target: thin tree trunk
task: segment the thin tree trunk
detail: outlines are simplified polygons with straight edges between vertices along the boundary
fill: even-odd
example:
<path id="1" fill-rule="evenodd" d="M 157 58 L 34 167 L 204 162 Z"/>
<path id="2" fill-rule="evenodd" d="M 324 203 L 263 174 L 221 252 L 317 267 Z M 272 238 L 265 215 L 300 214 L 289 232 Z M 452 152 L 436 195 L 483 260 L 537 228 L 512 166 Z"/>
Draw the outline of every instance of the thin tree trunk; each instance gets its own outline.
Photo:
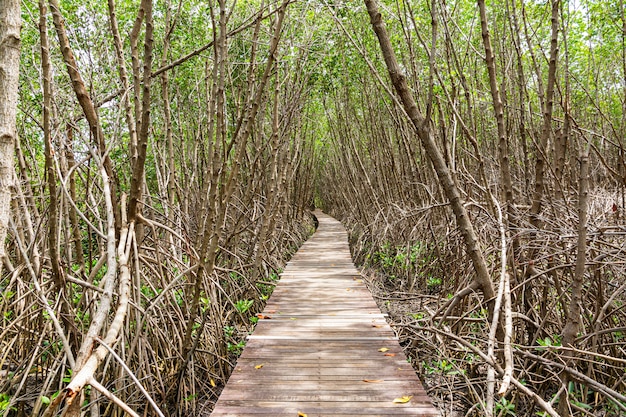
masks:
<path id="1" fill-rule="evenodd" d="M 128 210 L 128 222 L 134 222 L 138 213 L 140 212 L 139 202 L 141 198 L 144 181 L 144 172 L 147 149 L 148 136 L 150 123 L 151 88 L 150 77 L 152 65 L 153 31 L 152 6 L 152 0 L 142 0 L 140 7 L 144 15 L 146 28 L 145 33 L 143 65 L 143 83 L 141 109 L 141 123 L 138 130 L 137 147 L 137 157 L 132 168 L 132 172 Z M 138 239 L 141 240 L 140 235 L 138 230 Z"/>
<path id="2" fill-rule="evenodd" d="M 543 123 L 539 147 L 536 151 L 535 183 L 530 214 L 530 219 L 531 223 L 535 228 L 539 228 L 540 224 L 539 216 L 542 208 L 542 200 L 545 190 L 545 175 L 547 162 L 547 156 L 549 140 L 552 135 L 552 117 L 554 92 L 556 81 L 556 73 L 558 53 L 559 6 L 561 0 L 551 0 L 552 7 L 551 26 L 551 41 L 547 83 L 543 105 Z"/>
<path id="3" fill-rule="evenodd" d="M 497 122 L 498 140 L 498 148 L 500 167 L 500 173 L 502 182 L 501 186 L 504 194 L 507 205 L 508 220 L 512 222 L 513 195 L 513 190 L 509 162 L 509 158 L 508 141 L 504 119 L 504 108 L 497 82 L 497 71 L 488 27 L 486 11 L 485 0 L 478 0 L 478 6 L 480 14 L 483 43 L 484 47 L 492 97 L 492 102 Z"/>
<path id="4" fill-rule="evenodd" d="M 56 292 L 64 291 L 65 282 L 65 278 L 60 266 L 60 255 L 57 237 L 59 232 L 58 221 L 58 207 L 56 177 L 53 155 L 51 131 L 51 120 L 52 88 L 51 84 L 52 74 L 49 52 L 49 45 L 47 33 L 46 17 L 47 9 L 45 0 L 40 0 L 39 4 L 40 16 L 39 25 L 42 60 L 43 96 L 43 122 L 45 165 L 49 194 L 48 225 L 47 238 L 48 236 L 48 249 L 51 265 L 52 275 L 55 285 Z"/>
<path id="5" fill-rule="evenodd" d="M 16 123 L 16 112 L 17 108 L 21 43 L 20 31 L 21 25 L 21 2 L 17 0 L 0 0 L 0 258 L 5 257 L 5 249 L 4 244 L 7 233 L 10 213 L 11 193 L 14 177 L 14 145 L 17 140 Z"/>
<path id="6" fill-rule="evenodd" d="M 578 210 L 578 231 L 576 263 L 572 285 L 571 294 L 571 299 L 567 316 L 567 321 L 563 329 L 562 336 L 562 345 L 565 347 L 574 347 L 575 340 L 581 326 L 584 278 L 586 267 L 587 233 L 588 208 L 589 192 L 589 145 L 585 144 L 580 157 L 580 172 L 579 187 Z M 567 387 L 569 379 L 568 373 L 563 373 L 561 377 L 565 388 L 565 392 L 561 397 L 559 404 L 560 415 L 565 416 L 570 416 L 567 398 Z M 575 356 L 574 352 L 568 352 L 568 356 Z M 569 367 L 574 359 L 568 359 Z"/>
<path id="7" fill-rule="evenodd" d="M 75 170 L 76 163 L 73 148 L 73 132 L 72 128 L 68 123 L 66 136 L 67 142 L 65 148 L 67 163 L 67 169 L 71 171 L 69 181 L 69 191 L 70 197 L 75 203 L 77 200 Z M 81 232 L 79 226 L 78 217 L 75 209 L 72 206 L 69 210 L 70 224 L 72 229 L 75 249 L 76 262 L 84 274 L 86 270 L 83 249 Z"/>

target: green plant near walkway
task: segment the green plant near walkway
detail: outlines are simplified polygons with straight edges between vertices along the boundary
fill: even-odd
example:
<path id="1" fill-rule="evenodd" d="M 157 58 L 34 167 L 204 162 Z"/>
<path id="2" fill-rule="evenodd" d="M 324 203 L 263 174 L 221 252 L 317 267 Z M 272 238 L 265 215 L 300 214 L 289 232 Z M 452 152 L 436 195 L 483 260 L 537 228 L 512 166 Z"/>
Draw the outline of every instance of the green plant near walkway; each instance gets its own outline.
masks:
<path id="1" fill-rule="evenodd" d="M 515 404 L 503 397 L 495 405 L 496 412 L 498 417 L 517 416 L 515 409 Z"/>
<path id="2" fill-rule="evenodd" d="M 17 409 L 16 407 L 12 406 L 10 406 L 12 397 L 7 393 L 0 393 L 0 411 L 5 411 L 10 408 L 11 411 L 16 411 Z"/>
<path id="3" fill-rule="evenodd" d="M 434 251 L 426 244 L 420 241 L 417 241 L 410 244 L 400 245 L 395 245 L 390 242 L 385 242 L 375 251 L 373 256 L 366 257 L 366 264 L 370 266 L 378 268 L 386 275 L 387 279 L 391 282 L 396 281 L 399 277 L 407 282 L 411 288 L 416 284 L 425 286 L 430 292 L 438 291 L 443 286 L 443 279 L 434 273 L 439 274 L 440 271 L 433 272 L 433 264 L 436 260 Z"/>
<path id="4" fill-rule="evenodd" d="M 235 303 L 235 307 L 238 312 L 242 314 L 247 312 L 251 308 L 254 303 L 254 300 L 237 300 Z"/>

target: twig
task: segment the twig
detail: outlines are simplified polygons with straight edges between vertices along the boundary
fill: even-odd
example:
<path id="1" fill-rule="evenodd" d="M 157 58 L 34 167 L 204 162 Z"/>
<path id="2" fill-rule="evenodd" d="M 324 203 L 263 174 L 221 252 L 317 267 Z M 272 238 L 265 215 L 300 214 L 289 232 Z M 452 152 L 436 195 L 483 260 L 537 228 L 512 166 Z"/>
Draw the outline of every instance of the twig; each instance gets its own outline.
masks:
<path id="1" fill-rule="evenodd" d="M 515 350 L 520 354 L 525 357 L 556 367 L 567 373 L 574 378 L 594 388 L 598 391 L 615 400 L 616 405 L 622 410 L 626 412 L 626 396 L 599 382 L 587 376 L 576 370 L 561 363 L 550 360 L 538 355 L 533 354 L 522 350 Z"/>
<path id="2" fill-rule="evenodd" d="M 32 278 L 32 282 L 44 308 L 48 314 L 54 326 L 56 332 L 61 341 L 64 350 L 69 364 L 72 368 L 75 363 L 75 359 L 71 350 L 69 342 L 61 325 L 55 313 L 52 309 L 44 292 L 41 287 L 36 273 L 31 262 L 27 252 L 17 232 L 17 229 L 12 217 L 10 215 L 9 221 L 15 240 L 26 264 L 28 270 Z"/>
<path id="3" fill-rule="evenodd" d="M 91 386 L 114 403 L 121 408 L 128 414 L 132 417 L 141 417 L 133 410 L 123 401 L 112 393 L 106 388 L 99 383 L 92 377 L 88 382 Z"/>
<path id="4" fill-rule="evenodd" d="M 112 357 L 116 359 L 118 362 L 124 369 L 130 377 L 135 383 L 139 389 L 144 395 L 155 411 L 160 417 L 165 417 L 154 400 L 143 386 L 139 380 L 134 374 L 131 370 L 117 353 L 101 339 L 97 338 L 96 340 L 103 346 L 108 350 Z"/>
<path id="5" fill-rule="evenodd" d="M 460 337 L 451 333 L 442 330 L 435 327 L 425 327 L 409 326 L 416 330 L 423 331 L 428 331 L 448 337 L 470 350 L 480 357 L 483 361 L 495 369 L 499 374 L 503 374 L 504 372 L 500 365 L 474 345 Z M 512 377 L 511 381 L 516 387 L 534 400 L 536 404 L 552 417 L 561 417 L 551 405 L 535 393 L 533 392 L 514 377 Z"/>
<path id="6" fill-rule="evenodd" d="M 497 294 L 495 301 L 494 311 L 488 338 L 488 344 L 487 355 L 495 364 L 494 352 L 496 343 L 496 337 L 499 324 L 500 312 L 507 273 L 506 270 L 506 231 L 503 223 L 502 212 L 499 204 L 493 196 L 491 196 L 497 212 L 501 244 L 501 255 L 500 260 L 501 264 L 500 277 L 500 281 Z M 485 412 L 487 416 L 492 416 L 494 407 L 495 375 L 495 368 L 491 365 L 487 371 L 487 394 Z M 509 386 L 512 373 L 512 361 L 507 356 L 508 377 L 506 370 L 504 374 L 507 380 L 505 388 L 505 393 Z M 509 351 L 510 349 L 510 338 L 509 340 Z"/>
<path id="7" fill-rule="evenodd" d="M 503 291 L 504 295 L 504 312 L 505 318 L 504 341 L 504 353 L 505 365 L 504 374 L 501 386 L 497 395 L 504 396 L 508 390 L 510 385 L 513 372 L 513 356 L 511 342 L 513 330 L 513 326 L 510 281 L 510 277 L 506 269 L 507 256 L 506 231 L 503 219 L 502 211 L 499 203 L 492 194 L 492 199 L 497 211 L 498 224 L 501 238 L 501 280 L 499 294 Z"/>

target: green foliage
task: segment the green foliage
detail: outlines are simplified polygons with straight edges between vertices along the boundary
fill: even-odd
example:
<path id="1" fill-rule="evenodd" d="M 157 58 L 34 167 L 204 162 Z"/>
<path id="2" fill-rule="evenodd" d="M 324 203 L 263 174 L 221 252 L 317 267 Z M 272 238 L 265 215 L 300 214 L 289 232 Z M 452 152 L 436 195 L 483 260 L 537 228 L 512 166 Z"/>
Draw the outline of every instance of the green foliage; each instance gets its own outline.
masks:
<path id="1" fill-rule="evenodd" d="M 429 290 L 434 290 L 441 286 L 442 282 L 441 278 L 432 277 L 428 277 L 427 279 L 427 283 L 426 284 Z"/>
<path id="2" fill-rule="evenodd" d="M 252 306 L 254 304 L 254 300 L 237 300 L 235 303 L 235 307 L 238 312 L 242 314 L 247 312 Z"/>
<path id="3" fill-rule="evenodd" d="M 178 289 L 174 291 L 174 295 L 176 302 L 178 306 L 183 306 L 184 302 L 184 296 L 185 298 L 184 292 L 182 289 Z"/>
<path id="4" fill-rule="evenodd" d="M 259 282 L 255 285 L 261 292 L 260 298 L 264 301 L 268 300 L 273 291 L 276 286 L 268 284 L 265 283 Z M 279 272 L 273 271 L 266 277 L 266 282 L 277 283 L 280 279 Z"/>
<path id="5" fill-rule="evenodd" d="M 184 401 L 188 401 L 187 402 L 191 401 L 195 401 L 198 395 L 199 394 L 191 394 L 184 398 Z"/>
<path id="6" fill-rule="evenodd" d="M 240 341 L 235 343 L 227 342 L 227 351 L 236 355 L 240 355 L 244 348 L 246 343 L 244 339 Z"/>
<path id="7" fill-rule="evenodd" d="M 4 411 L 10 408 L 11 411 L 16 411 L 17 409 L 16 407 L 12 406 L 10 406 L 12 397 L 7 393 L 0 393 L 0 411 Z"/>
<path id="8" fill-rule="evenodd" d="M 380 269 L 386 276 L 388 280 L 393 281 L 399 277 L 416 277 L 417 281 L 423 283 L 430 292 L 439 290 L 443 283 L 442 278 L 433 275 L 431 266 L 436 259 L 434 251 L 427 244 L 418 241 L 408 245 L 394 245 L 389 242 L 384 242 L 373 255 L 366 259 L 366 264 Z"/>
<path id="9" fill-rule="evenodd" d="M 208 297 L 202 296 L 200 298 L 200 307 L 202 312 L 204 313 L 210 306 L 210 300 Z"/>
<path id="10" fill-rule="evenodd" d="M 420 320 L 424 319 L 425 316 L 424 313 L 413 313 L 409 315 L 416 320 Z"/>
<path id="11" fill-rule="evenodd" d="M 495 405 L 496 412 L 499 417 L 512 416 L 516 416 L 515 407 L 515 403 L 511 402 L 503 397 Z"/>
<path id="12" fill-rule="evenodd" d="M 234 271 L 229 272 L 229 274 L 231 280 L 237 283 L 239 282 L 243 282 L 245 280 L 244 276 L 240 274 L 241 273 Z"/>
<path id="13" fill-rule="evenodd" d="M 224 329 L 224 337 L 227 339 L 232 338 L 234 334 L 235 328 L 232 326 L 225 326 Z"/>
<path id="14" fill-rule="evenodd" d="M 66 384 L 70 382 L 72 378 L 72 370 L 67 368 L 65 376 L 62 378 L 62 382 L 66 383 Z"/>
<path id="15" fill-rule="evenodd" d="M 426 362 L 422 362 L 422 366 L 426 374 L 432 375 L 434 374 L 438 374 L 446 376 L 453 376 L 465 372 L 457 370 L 457 367 L 453 361 L 449 361 L 445 359 L 440 360 L 435 360 L 428 363 Z"/>
<path id="16" fill-rule="evenodd" d="M 547 336 L 543 339 L 537 339 L 537 344 L 542 347 L 557 347 L 561 346 L 561 335 L 553 335 L 552 337 L 548 336 Z"/>

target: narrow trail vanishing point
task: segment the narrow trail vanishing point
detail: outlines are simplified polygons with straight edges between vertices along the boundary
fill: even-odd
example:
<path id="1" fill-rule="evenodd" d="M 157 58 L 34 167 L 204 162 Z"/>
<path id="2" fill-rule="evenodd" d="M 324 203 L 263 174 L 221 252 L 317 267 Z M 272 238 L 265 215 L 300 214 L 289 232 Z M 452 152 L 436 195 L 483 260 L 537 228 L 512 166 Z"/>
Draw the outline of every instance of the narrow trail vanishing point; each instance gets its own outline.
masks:
<path id="1" fill-rule="evenodd" d="M 351 259 L 347 233 L 341 223 L 317 210 L 319 226 L 315 234 L 301 247 L 288 264 L 238 362 L 211 415 L 215 417 L 232 416 L 276 417 L 317 416 L 413 416 L 430 417 L 439 416 L 438 411 L 433 407 L 411 365 L 402 351 L 397 339 L 362 280 Z"/>

